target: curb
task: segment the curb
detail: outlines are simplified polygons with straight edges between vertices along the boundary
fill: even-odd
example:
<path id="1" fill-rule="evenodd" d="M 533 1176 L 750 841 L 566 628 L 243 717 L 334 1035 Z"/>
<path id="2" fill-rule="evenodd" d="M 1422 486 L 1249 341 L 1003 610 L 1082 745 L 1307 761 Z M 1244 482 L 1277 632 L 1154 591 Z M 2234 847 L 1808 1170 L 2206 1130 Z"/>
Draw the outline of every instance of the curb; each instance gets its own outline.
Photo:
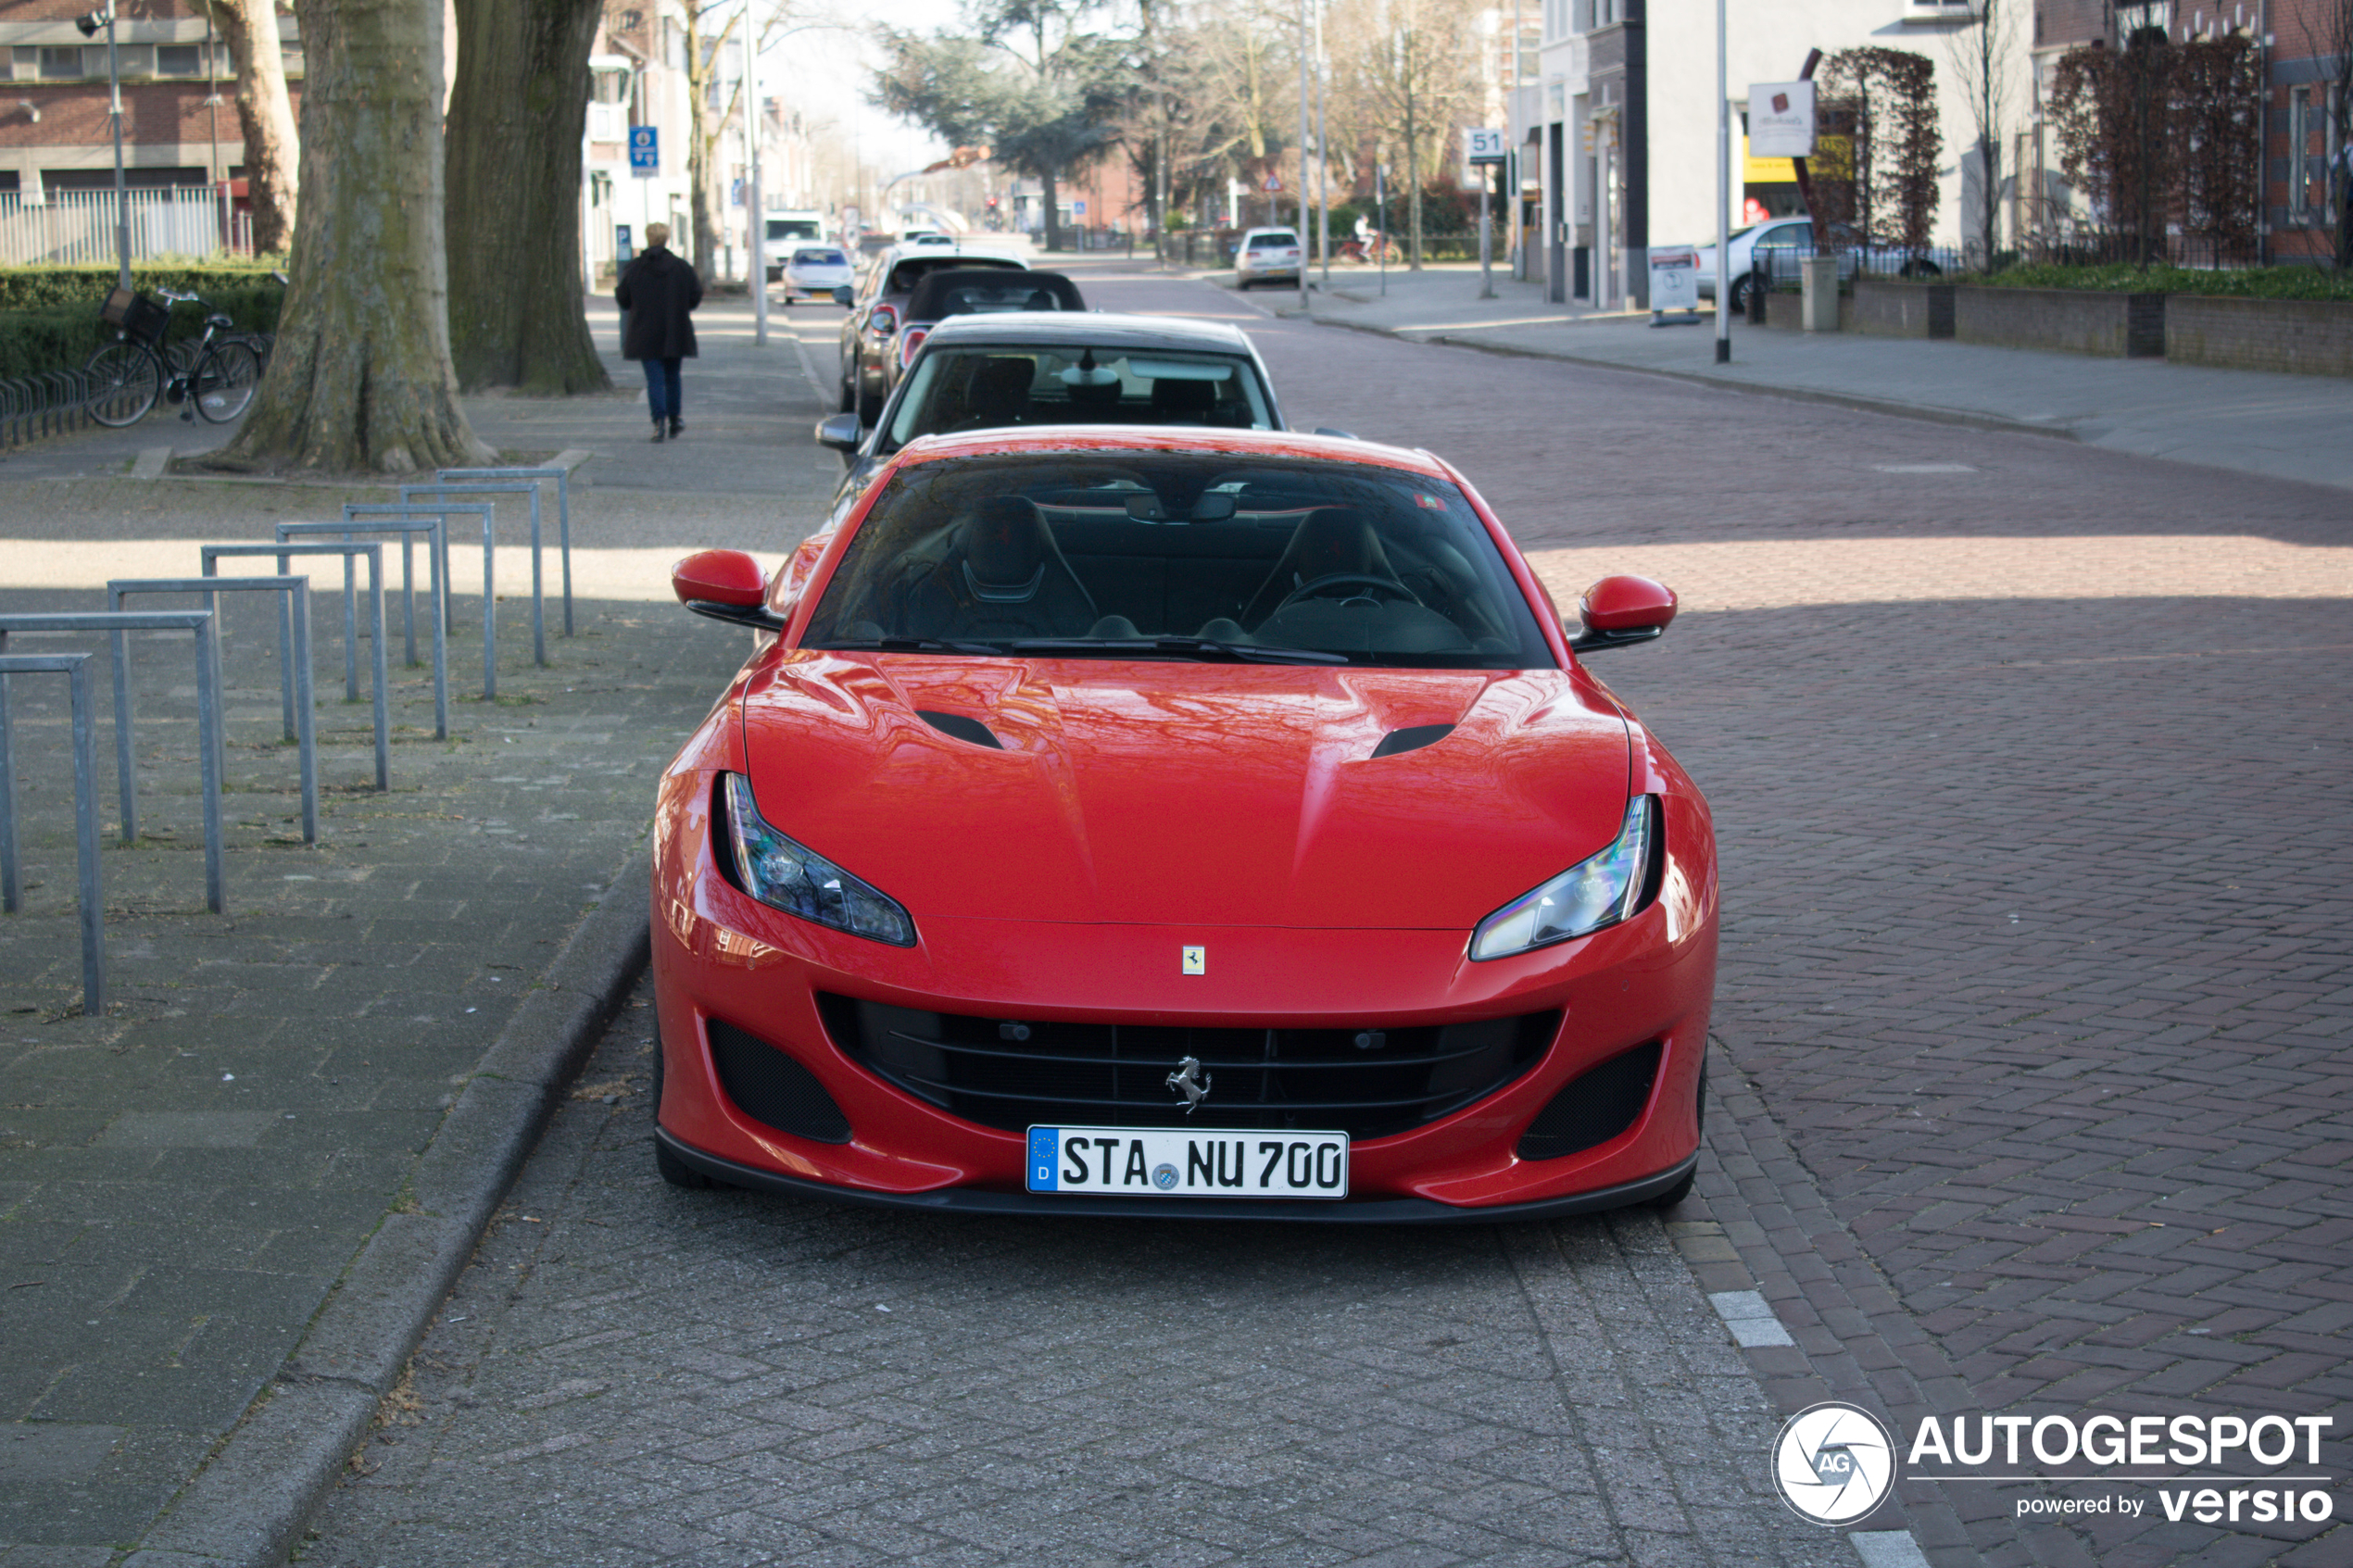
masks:
<path id="1" fill-rule="evenodd" d="M 1919 421 L 2007 434 L 2023 434 L 2074 443 L 2081 437 L 2071 429 L 1847 394 L 1756 384 L 1707 374 L 1631 365 L 1593 356 L 1493 344 L 1441 332 L 1409 336 L 1393 329 L 1310 315 L 1306 318 L 1316 324 L 1388 337 L 1400 342 L 1434 344 L 1512 358 L 1544 359 L 1664 379 L 1718 390 L 1839 408 Z"/>
<path id="2" fill-rule="evenodd" d="M 649 845 L 639 845 L 628 858 L 479 1063 L 410 1172 L 410 1204 L 385 1216 L 262 1396 L 143 1538 L 125 1568 L 268 1568 L 284 1562 L 317 1505 L 336 1484 L 381 1400 L 395 1384 L 538 1138 L 560 1095 L 649 960 Z"/>

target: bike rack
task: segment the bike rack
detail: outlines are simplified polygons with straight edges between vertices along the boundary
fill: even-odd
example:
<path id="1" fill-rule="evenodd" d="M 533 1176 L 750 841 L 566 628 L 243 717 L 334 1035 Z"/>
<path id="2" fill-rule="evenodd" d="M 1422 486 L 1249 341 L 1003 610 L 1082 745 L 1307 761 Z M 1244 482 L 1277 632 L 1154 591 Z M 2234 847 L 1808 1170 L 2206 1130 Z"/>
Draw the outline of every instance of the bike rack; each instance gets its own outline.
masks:
<path id="1" fill-rule="evenodd" d="M 545 641 L 541 492 L 536 483 L 474 483 L 460 484 L 428 484 L 402 485 L 399 494 L 403 504 L 413 502 L 416 497 L 504 494 L 528 494 L 531 507 L 530 543 L 532 564 L 535 664 L 547 667 Z M 493 595 L 490 558 L 494 541 L 486 524 L 484 575 L 486 600 Z"/>
<path id="2" fill-rule="evenodd" d="M 384 637 L 383 544 L 377 543 L 207 545 L 200 547 L 202 577 L 213 578 L 218 558 L 274 556 L 283 576 L 289 572 L 291 556 L 340 556 L 345 561 L 346 702 L 358 701 L 356 637 L 358 618 L 353 569 L 355 558 L 364 558 L 368 564 L 371 650 L 376 789 L 385 792 L 389 787 L 389 681 Z"/>
<path id="3" fill-rule="evenodd" d="M 123 597 L 133 593 L 198 593 L 206 596 L 208 610 L 213 608 L 213 596 L 224 592 L 275 592 L 289 596 L 292 653 L 281 659 L 282 685 L 289 692 L 288 704 L 295 713 L 300 772 L 304 843 L 317 842 L 317 762 L 314 727 L 308 577 L 283 575 L 241 578 L 212 577 L 110 581 L 107 586 L 110 604 L 119 607 Z M 220 668 L 221 640 L 217 634 L 211 641 L 214 660 L 213 684 L 225 707 L 226 689 Z M 225 784 L 225 741 L 215 765 Z"/>
<path id="4" fill-rule="evenodd" d="M 359 518 L 415 517 L 439 519 L 438 528 L 432 533 L 432 548 L 439 554 L 434 580 L 439 584 L 440 621 L 445 630 L 454 627 L 454 585 L 448 566 L 448 520 L 452 514 L 468 513 L 478 516 L 484 532 L 485 562 L 484 626 L 484 699 L 495 696 L 495 595 L 486 587 L 490 583 L 489 560 L 494 531 L 495 503 L 447 503 L 443 506 L 346 503 L 343 510 L 346 524 Z M 446 739 L 446 714 L 441 724 Z"/>
<path id="5" fill-rule="evenodd" d="M 224 841 L 221 818 L 222 759 L 225 749 L 213 610 L 184 611 L 36 613 L 0 615 L 0 653 L 5 653 L 9 633 L 107 632 L 112 638 L 116 747 L 120 810 L 120 841 L 128 846 L 138 838 L 132 707 L 128 676 L 130 631 L 186 631 L 194 633 L 207 903 L 212 913 L 225 912 Z"/>
<path id="6" fill-rule="evenodd" d="M 556 485 L 559 512 L 559 546 L 562 583 L 563 633 L 567 638 L 574 634 L 569 510 L 569 469 L 553 467 L 447 469 L 437 470 L 436 479 L 443 483 L 468 481 L 553 480 Z M 537 499 L 535 495 L 535 536 L 536 540 Z"/>
<path id="7" fill-rule="evenodd" d="M 362 523 L 354 527 L 350 515 L 369 509 L 353 504 L 346 504 L 346 522 L 288 522 L 276 524 L 276 537 L 282 541 L 325 533 L 340 533 L 347 543 L 355 533 L 399 535 L 404 576 L 402 586 L 407 667 L 418 667 L 413 605 L 413 546 L 417 533 L 427 534 L 430 608 L 433 619 L 433 662 L 436 739 L 447 739 L 448 694 L 446 631 L 440 608 L 444 593 L 436 550 L 443 525 L 441 521 Z"/>
<path id="8" fill-rule="evenodd" d="M 13 739 L 8 688 L 10 675 L 43 673 L 66 674 L 69 684 L 74 768 L 80 926 L 82 966 L 83 1011 L 90 1016 L 103 1013 L 105 1003 L 103 922 L 92 709 L 87 665 L 92 654 L 80 652 L 57 655 L 0 656 L 0 905 L 10 914 L 21 909 L 21 872 L 15 811 Z"/>

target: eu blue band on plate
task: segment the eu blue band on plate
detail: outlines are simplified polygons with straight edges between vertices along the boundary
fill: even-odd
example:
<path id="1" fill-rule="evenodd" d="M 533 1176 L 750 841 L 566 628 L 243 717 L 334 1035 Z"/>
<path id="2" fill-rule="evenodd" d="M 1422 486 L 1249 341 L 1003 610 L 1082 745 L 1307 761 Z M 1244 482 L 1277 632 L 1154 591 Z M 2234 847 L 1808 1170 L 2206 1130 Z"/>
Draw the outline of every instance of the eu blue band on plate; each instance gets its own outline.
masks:
<path id="1" fill-rule="evenodd" d="M 1053 1191 L 1058 1189 L 1057 1173 L 1059 1164 L 1058 1128 L 1032 1127 L 1028 1134 L 1029 1179 L 1027 1185 L 1030 1191 Z"/>

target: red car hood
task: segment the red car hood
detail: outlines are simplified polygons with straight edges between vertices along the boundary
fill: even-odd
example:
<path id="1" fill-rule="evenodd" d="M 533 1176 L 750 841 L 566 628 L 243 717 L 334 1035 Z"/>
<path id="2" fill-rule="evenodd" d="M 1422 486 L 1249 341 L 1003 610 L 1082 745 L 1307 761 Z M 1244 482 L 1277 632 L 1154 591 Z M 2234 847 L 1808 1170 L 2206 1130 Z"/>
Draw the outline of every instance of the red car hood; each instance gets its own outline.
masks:
<path id="1" fill-rule="evenodd" d="M 1622 716 L 1570 671 L 1441 671 L 1072 659 L 1003 660 L 802 652 L 762 669 L 747 686 L 742 709 L 749 771 L 762 814 L 774 826 L 903 902 L 920 925 L 926 915 L 1070 922 L 1465 930 L 1504 902 L 1599 849 L 1617 833 L 1627 798 L 1629 741 Z M 1457 727 L 1436 744 L 1375 759 L 1372 751 L 1393 730 L 1449 722 Z M 1003 749 L 950 737 L 917 711 L 981 721 Z"/>

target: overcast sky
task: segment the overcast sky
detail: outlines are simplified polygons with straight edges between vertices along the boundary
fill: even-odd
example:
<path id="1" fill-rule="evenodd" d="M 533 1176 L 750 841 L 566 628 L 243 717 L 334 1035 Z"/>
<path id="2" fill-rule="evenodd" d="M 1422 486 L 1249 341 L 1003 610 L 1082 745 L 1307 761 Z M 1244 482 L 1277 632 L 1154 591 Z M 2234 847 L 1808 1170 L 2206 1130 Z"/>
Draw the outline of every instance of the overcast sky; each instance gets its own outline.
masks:
<path id="1" fill-rule="evenodd" d="M 929 135 L 864 103 L 864 94 L 881 54 L 865 34 L 875 10 L 857 0 L 833 0 L 832 12 L 849 24 L 842 30 L 811 30 L 784 38 L 763 55 L 762 69 L 766 89 L 812 118 L 835 119 L 845 136 L 855 136 L 861 155 L 893 173 L 917 169 L 946 156 L 948 149 Z M 959 10 L 956 0 L 891 0 L 888 20 L 900 27 L 927 31 L 954 23 Z"/>

